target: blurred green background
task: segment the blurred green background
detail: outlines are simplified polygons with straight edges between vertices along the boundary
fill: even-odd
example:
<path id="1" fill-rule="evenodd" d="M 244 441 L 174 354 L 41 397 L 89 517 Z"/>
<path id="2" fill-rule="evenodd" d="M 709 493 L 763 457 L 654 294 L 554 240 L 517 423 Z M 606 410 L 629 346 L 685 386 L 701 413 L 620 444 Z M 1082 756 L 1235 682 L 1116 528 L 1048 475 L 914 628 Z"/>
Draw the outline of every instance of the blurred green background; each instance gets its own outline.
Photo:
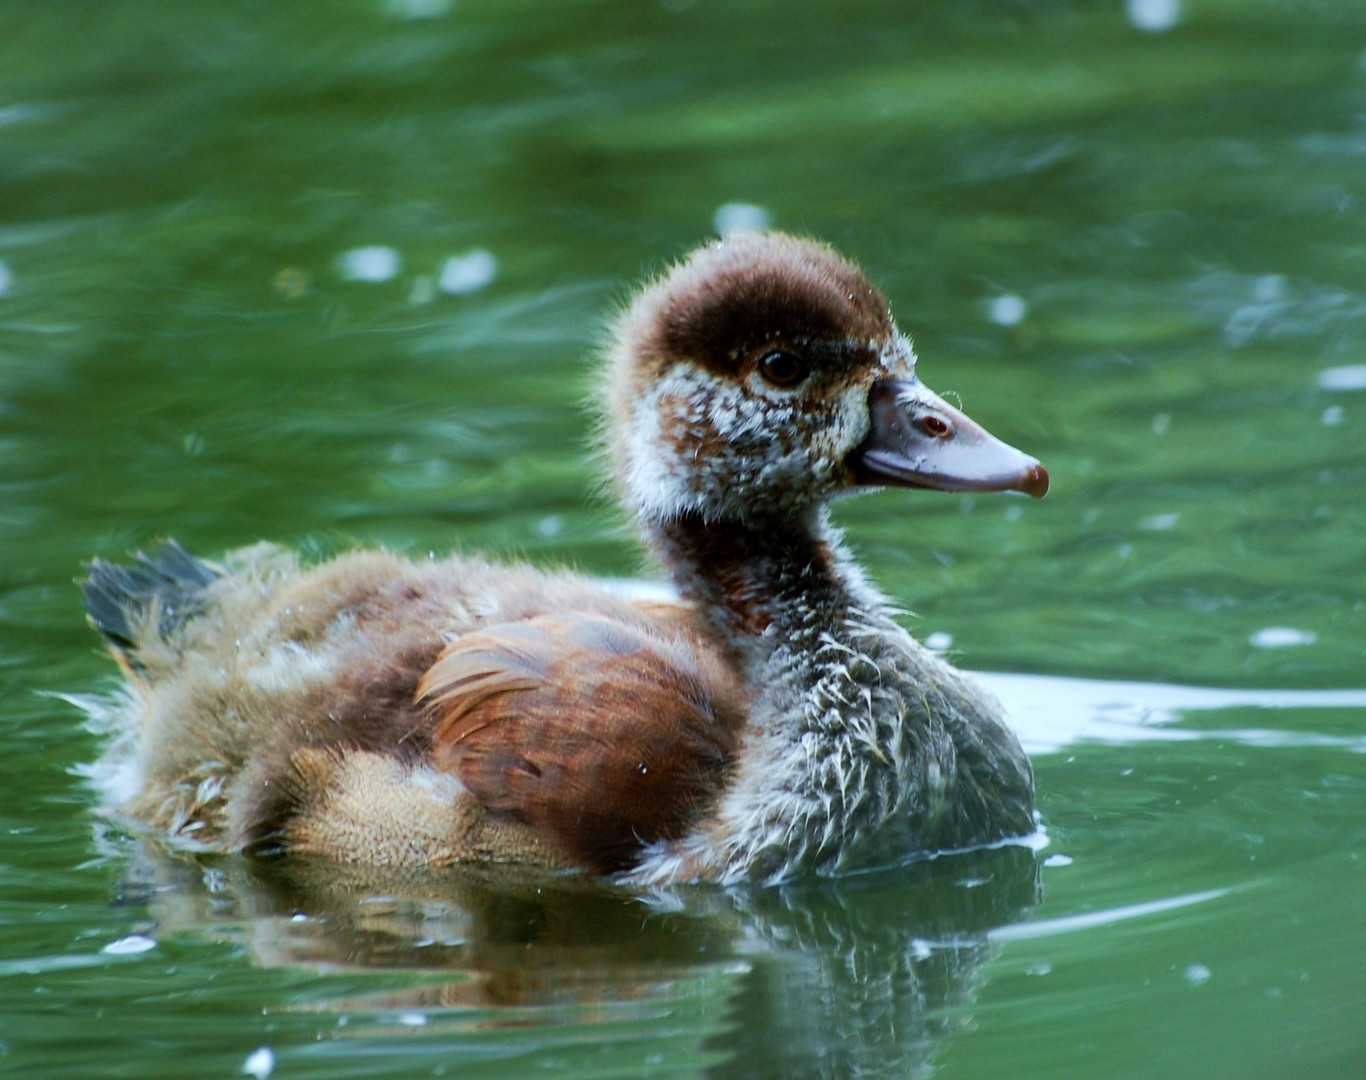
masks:
<path id="1" fill-rule="evenodd" d="M 321 0 L 317 3 L 0 0 L 0 724 L 10 741 L 0 803 L 0 1069 L 41 1077 L 236 1075 L 261 1044 L 277 1076 L 531 1075 L 1343 1076 L 1366 1076 L 1365 704 L 1360 695 L 1168 709 L 1137 683 L 1324 692 L 1366 687 L 1366 6 L 1341 0 L 938 0 L 846 3 L 575 0 Z M 616 576 L 649 572 L 601 487 L 588 436 L 594 343 L 632 284 L 735 220 L 820 235 L 864 264 L 918 344 L 924 381 L 1050 466 L 1055 489 L 1045 502 L 887 493 L 845 503 L 837 513 L 876 581 L 966 667 L 1039 675 L 1028 702 L 1005 696 L 1034 748 L 1049 849 L 1034 861 L 924 863 L 867 881 L 748 895 L 690 893 L 665 902 L 502 881 L 317 884 L 232 860 L 186 860 L 100 824 L 79 769 L 102 745 L 56 692 L 95 694 L 113 685 L 72 585 L 83 563 L 172 535 L 205 555 L 268 537 L 320 554 L 371 543 L 411 552 L 477 549 Z M 1116 706 L 1117 731 L 1036 737 L 1052 713 L 1104 718 Z"/>

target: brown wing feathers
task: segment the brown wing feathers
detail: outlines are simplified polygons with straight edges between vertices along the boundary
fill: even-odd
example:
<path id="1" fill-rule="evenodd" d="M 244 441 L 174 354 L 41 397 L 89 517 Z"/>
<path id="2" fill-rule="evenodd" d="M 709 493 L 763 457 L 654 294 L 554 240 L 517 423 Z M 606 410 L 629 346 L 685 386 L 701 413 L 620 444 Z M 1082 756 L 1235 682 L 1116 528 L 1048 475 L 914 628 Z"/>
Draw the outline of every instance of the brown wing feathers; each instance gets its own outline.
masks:
<path id="1" fill-rule="evenodd" d="M 432 754 L 437 766 L 450 770 L 487 809 L 512 815 L 549 835 L 574 859 L 601 873 L 628 867 L 645 844 L 678 837 L 719 794 L 734 754 L 741 712 L 730 688 L 685 648 L 643 628 L 603 617 L 570 615 L 538 618 L 469 634 L 449 647 L 423 677 L 417 695 L 435 714 Z"/>

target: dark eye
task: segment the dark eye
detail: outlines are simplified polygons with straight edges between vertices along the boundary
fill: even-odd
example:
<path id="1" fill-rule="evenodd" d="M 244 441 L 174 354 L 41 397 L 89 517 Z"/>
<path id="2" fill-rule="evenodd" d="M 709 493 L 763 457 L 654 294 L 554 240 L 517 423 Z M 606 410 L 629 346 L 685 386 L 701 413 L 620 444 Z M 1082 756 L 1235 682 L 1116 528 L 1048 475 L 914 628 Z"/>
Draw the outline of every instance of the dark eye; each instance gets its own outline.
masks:
<path id="1" fill-rule="evenodd" d="M 760 374 L 769 384 L 783 389 L 795 387 L 806 379 L 809 373 L 809 367 L 803 358 L 792 352 L 781 350 L 775 350 L 764 355 L 759 361 L 758 368 Z"/>

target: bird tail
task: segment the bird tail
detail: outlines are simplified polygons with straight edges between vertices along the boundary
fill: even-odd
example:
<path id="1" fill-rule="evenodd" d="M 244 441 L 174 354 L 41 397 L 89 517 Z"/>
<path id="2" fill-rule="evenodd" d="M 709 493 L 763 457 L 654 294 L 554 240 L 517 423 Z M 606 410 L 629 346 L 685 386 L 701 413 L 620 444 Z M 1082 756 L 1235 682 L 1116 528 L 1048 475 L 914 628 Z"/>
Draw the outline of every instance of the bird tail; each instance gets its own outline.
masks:
<path id="1" fill-rule="evenodd" d="M 131 673 L 142 668 L 137 659 L 139 644 L 152 629 L 164 640 L 203 609 L 205 589 L 223 574 L 221 569 L 188 553 L 176 540 L 167 540 L 148 553 L 137 552 L 129 565 L 111 564 L 99 559 L 93 560 L 82 586 L 85 607 L 90 623 L 100 632 L 119 664 Z"/>

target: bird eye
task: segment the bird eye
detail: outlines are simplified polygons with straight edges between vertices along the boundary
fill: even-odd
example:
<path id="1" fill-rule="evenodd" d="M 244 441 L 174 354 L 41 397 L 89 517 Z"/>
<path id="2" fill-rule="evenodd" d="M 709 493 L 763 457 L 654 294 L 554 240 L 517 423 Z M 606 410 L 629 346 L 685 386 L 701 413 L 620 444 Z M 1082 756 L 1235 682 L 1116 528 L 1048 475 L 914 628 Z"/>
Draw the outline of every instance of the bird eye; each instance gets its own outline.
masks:
<path id="1" fill-rule="evenodd" d="M 778 388 L 787 389 L 795 387 L 806 379 L 809 373 L 809 367 L 803 358 L 792 352 L 783 350 L 776 350 L 765 355 L 759 360 L 758 368 L 760 375 L 770 384 Z"/>

